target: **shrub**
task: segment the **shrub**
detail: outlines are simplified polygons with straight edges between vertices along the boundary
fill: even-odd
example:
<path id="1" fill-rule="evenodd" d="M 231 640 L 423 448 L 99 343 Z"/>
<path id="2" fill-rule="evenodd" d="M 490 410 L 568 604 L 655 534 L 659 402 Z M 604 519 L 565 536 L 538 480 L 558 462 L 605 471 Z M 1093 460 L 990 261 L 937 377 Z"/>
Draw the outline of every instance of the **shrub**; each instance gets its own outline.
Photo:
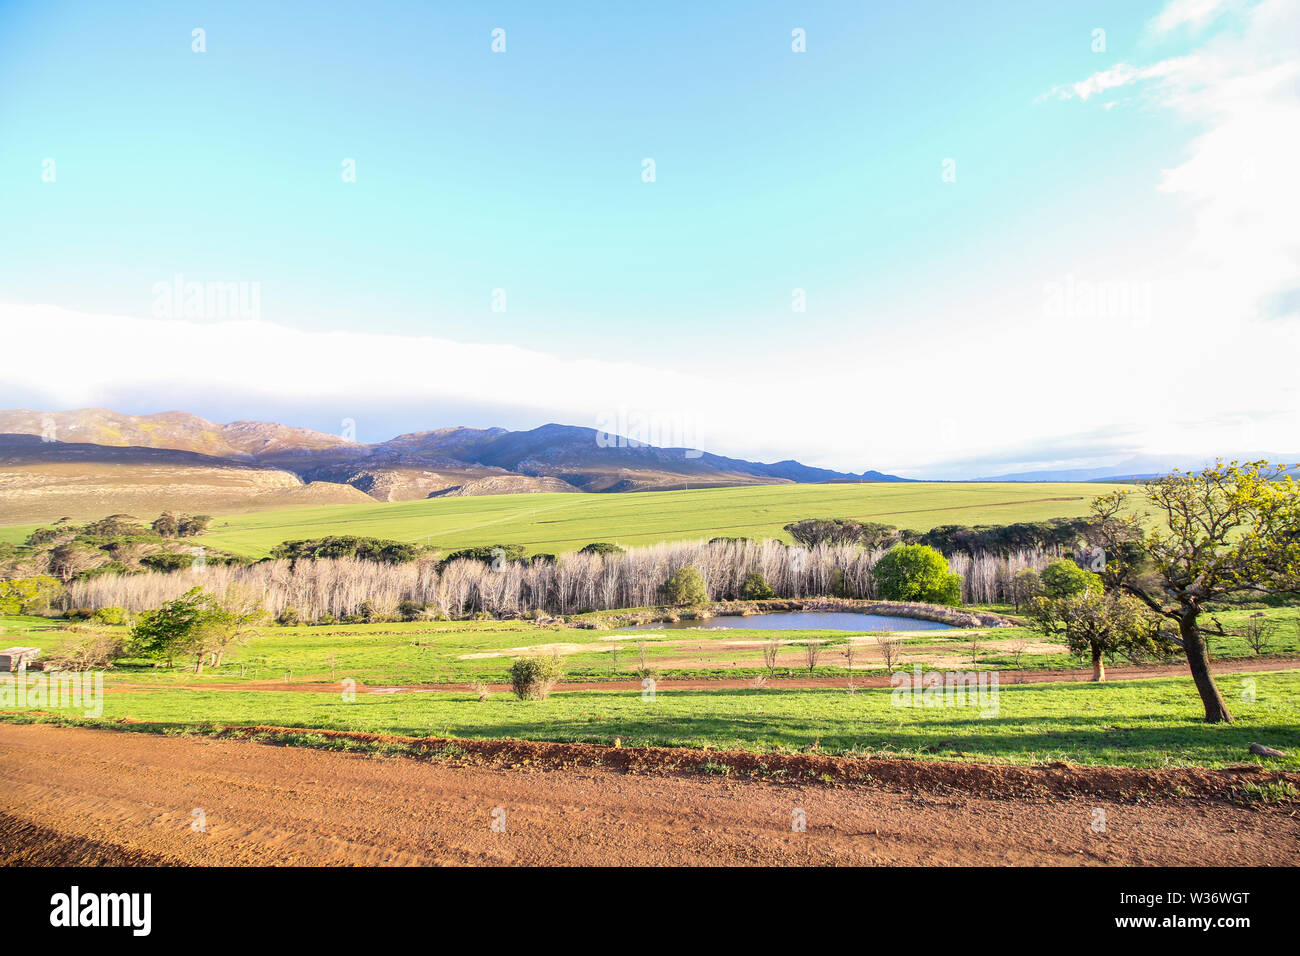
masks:
<path id="1" fill-rule="evenodd" d="M 1094 590 L 1100 592 L 1102 588 L 1101 578 L 1096 574 L 1085 570 L 1069 559 L 1061 559 L 1050 564 L 1042 571 L 1040 576 L 1043 594 L 1050 598 L 1057 599 L 1074 596 Z"/>
<path id="2" fill-rule="evenodd" d="M 774 591 L 765 580 L 760 572 L 754 571 L 747 575 L 740 590 L 740 597 L 745 600 L 766 600 L 774 597 Z"/>
<path id="3" fill-rule="evenodd" d="M 124 608 L 115 606 L 106 606 L 94 611 L 91 616 L 92 620 L 103 625 L 123 625 L 129 623 L 129 614 Z"/>
<path id="4" fill-rule="evenodd" d="M 885 600 L 922 602 L 952 606 L 960 604 L 961 588 L 961 577 L 949 571 L 947 562 L 939 552 L 925 545 L 903 545 L 892 549 L 879 559 L 872 571 L 879 595 Z"/>
<path id="5" fill-rule="evenodd" d="M 839 568 L 834 568 L 831 573 L 830 580 L 830 588 L 832 596 L 840 598 L 849 598 L 853 596 L 851 585 L 843 569 Z"/>
<path id="6" fill-rule="evenodd" d="M 674 605 L 696 605 L 708 603 L 708 596 L 704 581 L 699 571 L 689 566 L 681 568 L 670 577 L 661 588 L 667 602 Z"/>
<path id="7" fill-rule="evenodd" d="M 402 621 L 409 622 L 420 620 L 424 615 L 424 610 L 425 606 L 418 602 L 408 599 L 399 602 L 397 610 L 397 614 Z"/>
<path id="8" fill-rule="evenodd" d="M 68 639 L 57 648 L 48 658 L 46 664 L 73 671 L 99 670 L 112 667 L 114 661 L 125 655 L 125 643 L 121 635 L 114 635 L 92 626 L 77 625 L 72 631 Z"/>
<path id="9" fill-rule="evenodd" d="M 384 622 L 388 618 L 381 612 L 380 612 L 372 601 L 366 600 L 361 603 L 358 609 L 357 616 L 361 623 L 371 624 Z"/>
<path id="10" fill-rule="evenodd" d="M 517 659 L 511 667 L 509 675 L 512 688 L 520 700 L 542 700 L 546 699 L 554 685 L 563 674 L 563 669 L 558 657 L 532 657 Z"/>
<path id="11" fill-rule="evenodd" d="M 300 624 L 300 615 L 298 609 L 292 606 L 286 606 L 277 617 L 277 623 L 283 626 L 296 626 Z"/>

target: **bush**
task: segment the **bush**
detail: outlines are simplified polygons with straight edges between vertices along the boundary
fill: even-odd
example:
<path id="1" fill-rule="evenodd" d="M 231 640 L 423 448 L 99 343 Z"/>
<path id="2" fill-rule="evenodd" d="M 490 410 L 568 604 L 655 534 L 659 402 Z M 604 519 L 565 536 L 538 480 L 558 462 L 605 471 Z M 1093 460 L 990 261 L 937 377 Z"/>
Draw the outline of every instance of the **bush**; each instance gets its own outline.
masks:
<path id="1" fill-rule="evenodd" d="M 300 614 L 296 607 L 290 606 L 286 606 L 277 617 L 277 623 L 283 626 L 296 626 L 300 624 Z"/>
<path id="2" fill-rule="evenodd" d="M 831 593 L 835 597 L 847 599 L 853 597 L 851 585 L 848 578 L 842 568 L 833 568 L 831 573 L 830 582 Z"/>
<path id="3" fill-rule="evenodd" d="M 774 591 L 765 580 L 760 572 L 754 571 L 747 575 L 740 590 L 740 597 L 745 600 L 766 600 L 774 597 Z"/>
<path id="4" fill-rule="evenodd" d="M 129 622 L 129 614 L 124 608 L 115 606 L 106 606 L 98 609 L 91 614 L 91 619 L 102 625 L 123 625 Z"/>
<path id="5" fill-rule="evenodd" d="M 1043 594 L 1050 598 L 1057 599 L 1074 596 L 1094 590 L 1100 592 L 1102 588 L 1101 578 L 1096 574 L 1085 570 L 1069 559 L 1061 559 L 1050 564 L 1042 571 L 1040 576 Z"/>
<path id="6" fill-rule="evenodd" d="M 709 599 L 702 576 L 699 571 L 691 567 L 682 567 L 663 584 L 661 589 L 667 602 L 674 605 L 697 605 L 707 603 Z"/>
<path id="7" fill-rule="evenodd" d="M 361 603 L 355 616 L 359 619 L 359 622 L 369 624 L 385 622 L 389 618 L 379 611 L 373 602 L 366 600 Z"/>
<path id="8" fill-rule="evenodd" d="M 512 665 L 509 675 L 512 688 L 520 700 L 542 700 L 546 699 L 554 685 L 563 674 L 563 669 L 558 657 L 533 657 L 517 659 Z"/>
<path id="9" fill-rule="evenodd" d="M 397 610 L 398 615 L 401 620 L 407 622 L 417 621 L 424 617 L 424 612 L 425 606 L 413 600 L 406 599 L 399 602 Z"/>
<path id="10" fill-rule="evenodd" d="M 72 632 L 70 637 L 47 658 L 46 664 L 73 671 L 98 670 L 113 667 L 113 662 L 125 654 L 125 644 L 121 635 L 114 635 L 94 627 L 78 625 Z"/>
<path id="11" fill-rule="evenodd" d="M 947 562 L 939 552 L 925 545 L 904 545 L 894 548 L 881 557 L 872 570 L 878 593 L 884 600 L 919 602 L 955 606 L 961 603 L 961 577 L 949 571 Z"/>

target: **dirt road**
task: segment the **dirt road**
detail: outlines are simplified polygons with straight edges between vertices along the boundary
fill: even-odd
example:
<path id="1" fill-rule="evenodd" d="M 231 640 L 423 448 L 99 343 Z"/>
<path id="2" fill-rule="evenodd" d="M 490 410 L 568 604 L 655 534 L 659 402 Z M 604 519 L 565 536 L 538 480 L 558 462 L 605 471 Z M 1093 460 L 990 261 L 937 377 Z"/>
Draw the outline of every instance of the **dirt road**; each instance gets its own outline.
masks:
<path id="1" fill-rule="evenodd" d="M 458 766 L 404 757 L 371 757 L 245 742 L 0 723 L 0 863 L 337 864 L 619 864 L 764 864 L 1251 865 L 1300 863 L 1300 820 L 1279 810 L 1253 811 L 1228 804 L 1179 798 L 1147 803 L 1122 803 L 1093 798 L 1014 799 L 881 790 L 858 785 L 788 784 L 700 775 L 630 774 L 595 767 L 554 770 Z M 800 810 L 807 832 L 795 832 Z"/>

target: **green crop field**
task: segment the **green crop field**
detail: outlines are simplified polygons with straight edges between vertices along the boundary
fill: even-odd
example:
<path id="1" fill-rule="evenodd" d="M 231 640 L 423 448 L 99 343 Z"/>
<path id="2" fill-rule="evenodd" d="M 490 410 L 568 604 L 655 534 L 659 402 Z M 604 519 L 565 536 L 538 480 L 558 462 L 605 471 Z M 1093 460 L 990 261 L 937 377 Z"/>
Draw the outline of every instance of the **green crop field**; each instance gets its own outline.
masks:
<path id="1" fill-rule="evenodd" d="M 788 539 L 781 530 L 786 523 L 808 517 L 851 517 L 923 531 L 940 524 L 998 524 L 1086 515 L 1091 499 L 1118 486 L 1076 483 L 867 483 L 859 484 L 786 485 L 620 494 L 538 494 L 430 499 L 407 502 L 298 508 L 219 517 L 201 541 L 215 548 L 261 558 L 281 541 L 348 534 L 430 544 L 446 549 L 485 544 L 522 544 L 530 553 L 570 551 L 597 539 L 637 545 L 722 535 Z"/>

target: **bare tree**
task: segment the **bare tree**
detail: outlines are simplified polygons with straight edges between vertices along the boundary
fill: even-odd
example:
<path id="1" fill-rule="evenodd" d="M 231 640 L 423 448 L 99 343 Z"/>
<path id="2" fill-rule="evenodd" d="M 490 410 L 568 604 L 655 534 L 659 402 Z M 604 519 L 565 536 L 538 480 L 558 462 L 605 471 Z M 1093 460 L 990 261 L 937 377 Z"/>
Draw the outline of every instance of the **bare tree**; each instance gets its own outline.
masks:
<path id="1" fill-rule="evenodd" d="M 774 639 L 767 642 L 763 648 L 763 654 L 764 666 L 767 668 L 769 676 L 774 676 L 779 652 L 782 645 L 779 640 Z"/>
<path id="2" fill-rule="evenodd" d="M 1260 611 L 1247 618 L 1239 633 L 1247 645 L 1255 655 L 1259 656 L 1267 652 L 1277 626 L 1275 622 L 1271 621 Z"/>
<path id="3" fill-rule="evenodd" d="M 826 642 L 818 640 L 809 640 L 804 644 L 805 656 L 805 660 L 808 670 L 811 677 L 820 658 Z"/>
<path id="4" fill-rule="evenodd" d="M 1022 663 L 1022 658 L 1028 647 L 1028 642 L 1022 638 L 1014 641 L 1009 644 L 1009 649 L 1016 669 L 1021 669 Z"/>
<path id="5" fill-rule="evenodd" d="M 856 688 L 854 677 L 855 646 L 850 638 L 841 652 L 845 659 L 846 667 L 848 671 L 848 689 L 849 693 L 855 693 Z"/>
<path id="6" fill-rule="evenodd" d="M 901 639 L 877 636 L 875 640 L 887 669 L 887 673 L 892 674 L 896 664 L 900 660 L 903 643 Z"/>

